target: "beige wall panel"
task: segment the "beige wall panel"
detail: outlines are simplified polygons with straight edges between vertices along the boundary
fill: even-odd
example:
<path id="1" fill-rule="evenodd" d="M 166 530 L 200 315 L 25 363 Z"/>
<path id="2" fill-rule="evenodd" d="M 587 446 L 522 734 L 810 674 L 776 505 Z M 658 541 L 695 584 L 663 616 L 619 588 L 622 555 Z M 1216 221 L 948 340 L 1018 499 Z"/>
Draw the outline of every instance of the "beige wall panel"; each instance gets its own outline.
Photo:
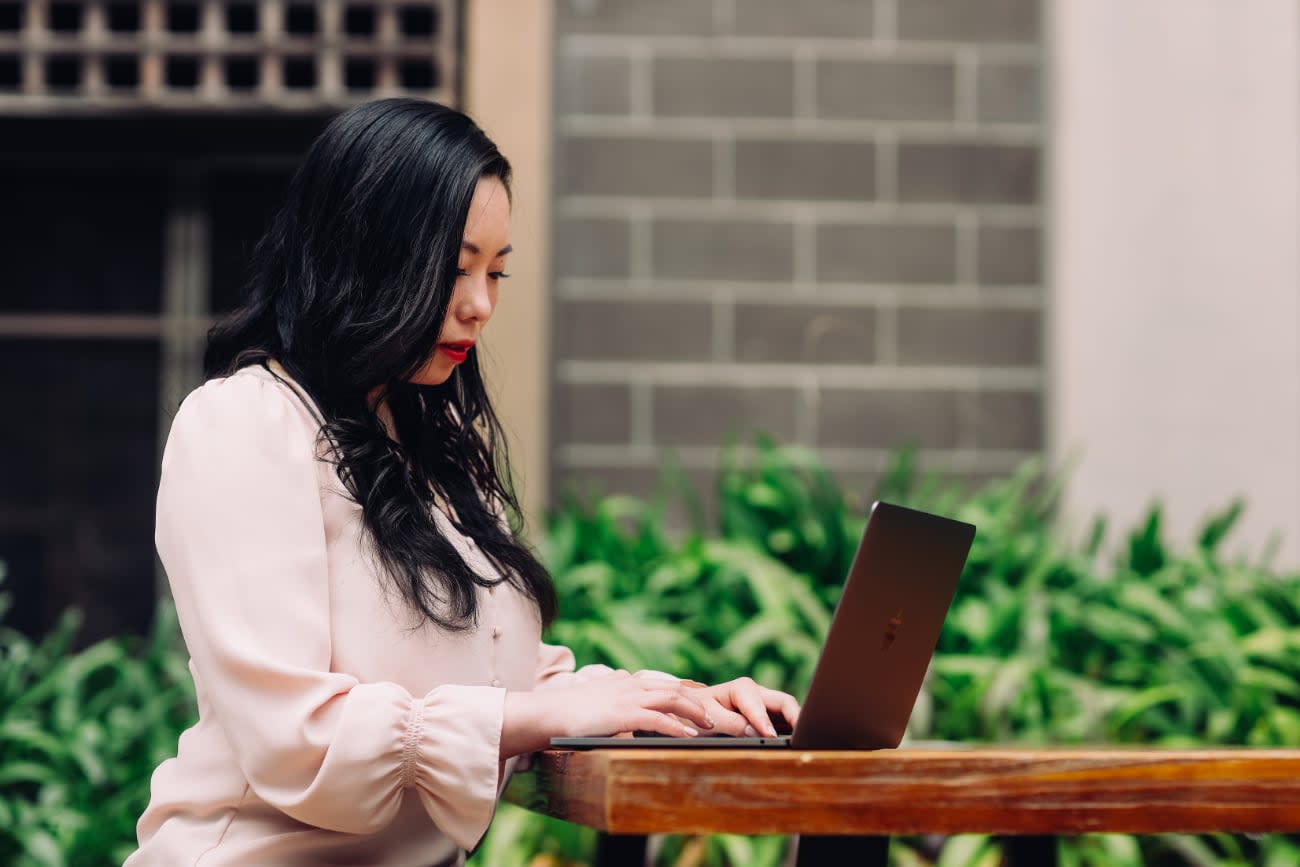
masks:
<path id="1" fill-rule="evenodd" d="M 546 501 L 549 283 L 549 230 L 552 32 L 550 4 L 539 0 L 470 0 L 466 4 L 465 75 L 465 107 L 510 158 L 515 172 L 510 278 L 503 286 L 499 305 L 484 337 L 489 384 L 508 434 L 516 481 L 530 525 L 536 528 Z"/>
<path id="2" fill-rule="evenodd" d="M 1173 538 L 1186 541 L 1207 513 L 1239 495 L 1248 499 L 1248 513 L 1236 536 L 1236 550 L 1260 551 L 1271 533 L 1285 534 L 1284 562 L 1300 565 L 1300 267 L 1297 263 L 1300 115 L 1297 3 L 1292 0 L 1061 0 L 1051 23 L 1055 77 L 1048 102 L 1055 114 L 1052 181 L 1051 446 L 1056 457 L 1082 450 L 1072 489 L 1072 511 L 1083 516 L 1103 511 L 1127 529 L 1156 496 L 1166 501 Z"/>

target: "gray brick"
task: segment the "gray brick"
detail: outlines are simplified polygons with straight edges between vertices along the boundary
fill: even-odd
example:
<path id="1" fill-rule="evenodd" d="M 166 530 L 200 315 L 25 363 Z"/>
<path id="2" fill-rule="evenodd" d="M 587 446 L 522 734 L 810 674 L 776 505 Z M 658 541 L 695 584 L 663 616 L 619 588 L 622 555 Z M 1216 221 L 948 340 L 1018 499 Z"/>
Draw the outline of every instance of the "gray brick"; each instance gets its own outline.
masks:
<path id="1" fill-rule="evenodd" d="M 666 116 L 723 117 L 790 117 L 793 113 L 794 98 L 793 61 L 777 59 L 723 59 L 657 58 L 653 65 L 653 102 L 655 113 Z"/>
<path id="2" fill-rule="evenodd" d="M 1007 42 L 1034 43 L 1040 39 L 1040 0 L 898 0 L 898 33 L 902 39 L 972 42 Z"/>
<path id="3" fill-rule="evenodd" d="M 1039 199 L 1039 149 L 1033 146 L 960 144 L 904 143 L 899 147 L 899 198 L 909 202 L 943 202 L 981 204 L 1033 204 Z"/>
<path id="4" fill-rule="evenodd" d="M 875 197 L 874 146 L 868 143 L 776 140 L 745 140 L 735 142 L 736 194 L 741 197 L 836 200 L 867 200 Z"/>
<path id="5" fill-rule="evenodd" d="M 868 308 L 783 305 L 740 304 L 735 308 L 735 345 L 737 359 L 748 362 L 823 363 L 872 363 L 875 359 L 875 310 Z"/>
<path id="6" fill-rule="evenodd" d="M 782 282 L 791 280 L 793 275 L 793 227 L 789 224 L 739 220 L 718 221 L 662 219 L 654 222 L 652 232 L 653 273 L 658 277 L 722 280 L 748 280 Z"/>
<path id="7" fill-rule="evenodd" d="M 556 4 L 556 28 L 558 33 L 589 33 L 647 35 L 712 35 L 715 31 L 713 4 L 707 0 L 604 0 L 559 0 Z"/>
<path id="8" fill-rule="evenodd" d="M 1010 472 L 1000 472 L 989 470 L 972 470 L 968 471 L 948 471 L 937 474 L 943 482 L 969 494 L 973 494 L 992 483 L 1006 480 L 1010 476 Z"/>
<path id="9" fill-rule="evenodd" d="M 968 423 L 974 445 L 979 448 L 996 449 L 1037 450 L 1044 445 L 1043 421 L 1044 411 L 1042 396 L 1039 392 L 995 391 L 970 395 Z"/>
<path id="10" fill-rule="evenodd" d="M 919 283 L 950 283 L 955 280 L 956 232 L 952 225 L 877 224 L 873 225 L 821 225 L 817 232 L 817 255 L 818 279 L 829 282 Z"/>
<path id="11" fill-rule="evenodd" d="M 557 306 L 555 326 L 556 339 L 554 356 L 559 359 L 654 360 L 662 359 L 705 360 L 711 356 L 711 309 L 709 305 L 677 302 L 669 303 L 634 301 L 584 301 L 564 301 Z"/>
<path id="12" fill-rule="evenodd" d="M 819 116 L 828 118 L 912 121 L 951 121 L 955 115 L 955 70 L 952 63 L 933 62 L 829 60 L 817 64 L 817 109 Z"/>
<path id="13" fill-rule="evenodd" d="M 610 57 L 587 57 L 566 55 L 562 51 L 557 58 L 556 100 L 559 114 L 626 114 L 631 112 L 631 81 L 630 63 L 626 58 Z"/>
<path id="14" fill-rule="evenodd" d="M 569 467 L 557 463 L 551 491 L 554 498 L 553 506 L 561 504 L 569 497 L 575 495 L 586 501 L 605 496 L 616 495 L 627 495 L 644 498 L 653 493 L 658 471 L 652 468 L 604 466 Z"/>
<path id="15" fill-rule="evenodd" d="M 872 36 L 873 0 L 801 0 L 796 4 L 788 0 L 734 0 L 736 34 L 749 36 L 866 38 Z"/>
<path id="16" fill-rule="evenodd" d="M 794 441 L 797 415 L 800 410 L 799 395 L 795 389 L 772 387 L 662 386 L 655 389 L 653 395 L 653 428 L 655 442 L 671 445 L 720 445 L 730 436 L 737 435 L 745 441 L 756 433 L 766 433 L 783 442 Z"/>
<path id="17" fill-rule="evenodd" d="M 558 383 L 554 386 L 555 436 L 559 443 L 628 443 L 631 438 L 631 426 L 630 391 L 627 385 L 595 385 Z"/>
<path id="18" fill-rule="evenodd" d="M 558 277 L 625 277 L 629 275 L 630 227 L 626 220 L 618 219 L 563 218 L 556 221 L 553 268 Z"/>
<path id="19" fill-rule="evenodd" d="M 978 279 L 983 284 L 1006 285 L 1039 285 L 1042 281 L 1042 242 L 1040 230 L 1035 227 L 1016 227 L 982 226 L 978 233 Z"/>
<path id="20" fill-rule="evenodd" d="M 898 350 L 900 364 L 967 364 L 1005 366 L 1034 366 L 1041 362 L 1042 317 L 1039 311 L 1014 310 L 903 308 L 898 311 Z"/>
<path id="21" fill-rule="evenodd" d="M 672 196 L 712 196 L 713 146 L 711 141 L 576 137 L 561 139 L 559 188 L 563 193 L 589 195 Z"/>
<path id="22" fill-rule="evenodd" d="M 926 448 L 950 448 L 959 445 L 962 394 L 954 391 L 857 390 L 828 388 L 821 391 L 818 404 L 818 443 L 827 446 L 866 447 L 893 449 L 908 445 Z"/>
<path id="23" fill-rule="evenodd" d="M 1033 63 L 1003 64 L 983 62 L 979 67 L 977 89 L 977 118 L 984 122 L 1035 123 L 1040 120 L 1041 89 L 1041 74 L 1038 65 Z"/>
<path id="24" fill-rule="evenodd" d="M 935 484 L 945 490 L 954 489 L 969 494 L 973 493 L 991 481 L 1006 479 L 1009 473 L 986 470 L 963 470 L 945 469 L 936 461 L 923 454 L 917 460 L 917 479 L 934 479 Z M 868 489 L 871 495 L 867 501 L 868 506 L 872 499 L 894 500 L 898 495 L 893 485 L 887 488 L 882 484 L 888 477 L 882 473 L 878 478 L 875 487 Z"/>
<path id="25" fill-rule="evenodd" d="M 716 527 L 716 472 L 712 469 L 679 470 L 682 475 L 664 476 L 662 467 L 620 466 L 606 466 L 558 467 L 551 489 L 557 505 L 567 496 L 575 494 L 588 501 L 601 496 L 622 495 L 632 496 L 663 507 L 664 523 L 670 532 L 693 528 L 701 521 L 705 527 Z"/>

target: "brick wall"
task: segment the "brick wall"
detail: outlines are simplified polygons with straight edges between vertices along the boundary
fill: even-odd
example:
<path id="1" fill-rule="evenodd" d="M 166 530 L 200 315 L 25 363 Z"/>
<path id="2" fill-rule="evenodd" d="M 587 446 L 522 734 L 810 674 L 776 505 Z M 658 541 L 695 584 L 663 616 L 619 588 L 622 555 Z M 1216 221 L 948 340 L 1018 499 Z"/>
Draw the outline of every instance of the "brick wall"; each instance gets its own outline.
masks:
<path id="1" fill-rule="evenodd" d="M 557 0 L 552 491 L 582 479 L 613 491 L 648 492 L 668 451 L 698 477 L 708 477 L 725 435 L 765 430 L 780 440 L 814 446 L 851 488 L 865 495 L 892 451 L 906 442 L 922 447 L 928 465 L 972 480 L 1001 475 L 1043 447 L 1043 373 L 1041 27 L 1038 0 Z"/>

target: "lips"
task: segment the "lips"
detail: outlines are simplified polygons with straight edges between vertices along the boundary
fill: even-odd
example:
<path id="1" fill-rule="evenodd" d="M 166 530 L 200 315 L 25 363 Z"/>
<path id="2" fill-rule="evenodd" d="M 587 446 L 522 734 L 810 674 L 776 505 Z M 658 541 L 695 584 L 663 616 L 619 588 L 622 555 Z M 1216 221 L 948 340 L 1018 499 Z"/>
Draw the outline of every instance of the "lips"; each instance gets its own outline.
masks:
<path id="1" fill-rule="evenodd" d="M 459 364 L 465 361 L 469 352 L 474 346 L 474 342 L 451 342 L 447 343 L 441 343 L 437 346 L 438 350 L 455 363 Z"/>

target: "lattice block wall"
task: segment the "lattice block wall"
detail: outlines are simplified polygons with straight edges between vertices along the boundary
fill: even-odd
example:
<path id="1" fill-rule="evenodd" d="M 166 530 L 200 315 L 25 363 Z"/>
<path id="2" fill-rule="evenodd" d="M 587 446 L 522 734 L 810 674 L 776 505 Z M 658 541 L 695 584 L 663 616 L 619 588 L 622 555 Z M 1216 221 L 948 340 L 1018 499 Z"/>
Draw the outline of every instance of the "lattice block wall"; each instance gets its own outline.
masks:
<path id="1" fill-rule="evenodd" d="M 147 105 L 191 109 L 244 109 L 257 106 L 294 109 L 325 109 L 379 96 L 415 94 L 450 103 L 458 101 L 460 4 L 454 0 L 416 2 L 329 0 L 298 2 L 291 0 L 137 0 L 128 3 L 111 0 L 0 0 L 0 112 L 94 109 Z"/>

